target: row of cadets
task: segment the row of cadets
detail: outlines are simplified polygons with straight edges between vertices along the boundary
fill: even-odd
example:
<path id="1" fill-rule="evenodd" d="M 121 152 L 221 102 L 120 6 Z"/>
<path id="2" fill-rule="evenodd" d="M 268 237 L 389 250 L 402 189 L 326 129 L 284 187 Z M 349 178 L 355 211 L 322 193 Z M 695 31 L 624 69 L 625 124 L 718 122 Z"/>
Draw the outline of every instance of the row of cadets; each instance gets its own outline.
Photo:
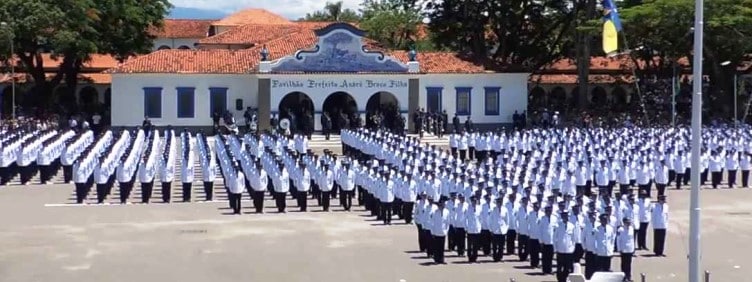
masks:
<path id="1" fill-rule="evenodd" d="M 214 148 L 217 155 L 217 162 L 219 166 L 221 177 L 225 180 L 223 181 L 225 190 L 226 194 L 227 192 L 229 203 L 229 207 L 234 210 L 235 208 L 235 199 L 231 195 L 230 187 L 234 185 L 235 172 L 234 169 L 234 162 L 229 155 L 229 151 L 227 143 L 227 139 L 222 135 L 219 134 L 214 136 Z"/>
<path id="2" fill-rule="evenodd" d="M 395 196 L 399 199 L 401 203 L 400 214 L 404 219 L 406 224 L 412 224 L 414 211 L 413 210 L 417 199 L 418 187 L 417 182 L 413 179 L 412 174 L 403 172 L 402 175 L 397 181 L 397 188 L 395 192 Z"/>
<path id="3" fill-rule="evenodd" d="M 181 148 L 182 152 L 181 157 L 181 177 L 183 197 L 183 202 L 190 202 L 192 194 L 192 184 L 194 180 L 194 161 L 194 149 L 195 149 L 191 134 L 187 129 L 184 129 L 180 136 L 181 140 Z"/>
<path id="4" fill-rule="evenodd" d="M 88 130 L 86 131 L 78 132 L 76 136 L 73 137 L 66 142 L 66 146 L 61 156 L 61 163 L 63 167 L 64 181 L 66 183 L 70 183 L 73 179 L 73 173 L 72 166 L 74 162 L 81 154 L 94 140 L 94 135 L 92 131 Z"/>
<path id="5" fill-rule="evenodd" d="M 242 155 L 239 155 L 240 151 L 239 145 L 236 135 L 229 135 L 226 146 L 224 142 L 216 144 L 223 146 L 224 151 L 221 155 L 224 160 L 229 160 L 229 162 L 221 162 L 223 166 L 228 166 L 224 173 L 225 179 L 225 186 L 227 187 L 229 204 L 233 210 L 233 214 L 237 215 L 241 215 L 241 200 L 243 192 L 246 190 L 246 178 L 242 168 L 236 159 L 241 158 L 242 160 Z M 234 156 L 234 160 L 230 160 L 230 154 Z"/>
<path id="6" fill-rule="evenodd" d="M 18 166 L 16 162 L 18 156 L 18 152 L 22 149 L 23 142 L 32 136 L 24 131 L 20 130 L 17 133 L 8 139 L 2 142 L 2 159 L 0 163 L 0 184 L 4 185 L 8 185 L 10 180 L 18 174 Z"/>
<path id="7" fill-rule="evenodd" d="M 44 130 L 42 131 L 37 131 L 36 137 L 28 139 L 21 145 L 21 149 L 18 151 L 17 162 L 20 169 L 20 179 L 22 185 L 28 185 L 30 180 L 37 173 L 37 165 L 36 161 L 42 146 L 43 142 L 57 135 L 57 130 Z"/>
<path id="8" fill-rule="evenodd" d="M 311 171 L 307 164 L 306 158 L 307 159 L 311 157 L 307 155 L 303 157 L 297 162 L 297 166 L 294 166 L 294 172 L 291 172 L 291 179 L 294 174 L 294 181 L 296 189 L 296 193 L 297 203 L 301 211 L 303 212 L 307 211 L 307 207 L 308 193 L 311 187 L 311 184 L 313 180 Z M 301 139 L 308 140 L 300 136 Z"/>
<path id="9" fill-rule="evenodd" d="M 160 139 L 158 130 L 152 129 L 149 133 L 139 165 L 138 172 L 139 181 L 141 186 L 142 199 L 142 203 L 148 204 L 152 195 L 154 180 L 157 170 L 157 165 L 159 153 L 159 147 Z"/>
<path id="10" fill-rule="evenodd" d="M 101 151 L 111 143 L 112 136 L 112 132 L 108 130 L 100 134 L 93 143 L 86 147 L 84 150 L 74 163 L 72 168 L 74 175 L 73 180 L 75 184 L 76 204 L 83 204 L 84 200 L 94 184 L 94 177 L 93 173 L 98 164 Z"/>
<path id="11" fill-rule="evenodd" d="M 100 204 L 104 203 L 106 196 L 110 194 L 115 181 L 115 170 L 118 164 L 116 161 L 120 159 L 126 147 L 130 142 L 130 134 L 127 130 L 123 130 L 115 142 L 108 145 L 102 148 L 101 153 L 98 158 L 97 166 L 93 172 L 96 184 L 97 199 L 97 203 Z"/>
<path id="12" fill-rule="evenodd" d="M 199 155 L 199 160 L 201 167 L 203 187 L 206 201 L 213 201 L 214 183 L 216 176 L 216 158 L 214 152 L 211 148 L 204 133 L 200 133 L 196 135 L 197 147 Z"/>
<path id="13" fill-rule="evenodd" d="M 307 139 L 305 135 L 296 134 L 294 138 L 295 148 L 295 149 L 298 153 L 299 154 L 304 154 L 308 152 L 309 142 L 308 137 Z"/>
<path id="14" fill-rule="evenodd" d="M 162 199 L 164 203 L 170 203 L 172 191 L 171 187 L 174 179 L 176 155 L 175 140 L 175 133 L 171 126 L 168 126 L 164 133 L 165 136 L 162 140 L 163 145 L 161 147 L 162 154 L 159 160 L 159 174 L 161 183 Z"/>
<path id="15" fill-rule="evenodd" d="M 37 164 L 39 165 L 40 177 L 41 184 L 49 184 L 53 177 L 57 172 L 60 166 L 60 159 L 65 148 L 66 142 L 77 134 L 71 130 L 64 131 L 65 132 L 47 140 L 43 144 L 43 149 L 39 153 L 37 159 Z"/>
<path id="16" fill-rule="evenodd" d="M 119 186 L 120 202 L 122 204 L 126 204 L 134 185 L 136 178 L 136 174 L 141 156 L 144 150 L 144 145 L 146 136 L 143 130 L 139 128 L 137 129 L 132 141 L 128 145 L 120 159 L 116 174 Z"/>

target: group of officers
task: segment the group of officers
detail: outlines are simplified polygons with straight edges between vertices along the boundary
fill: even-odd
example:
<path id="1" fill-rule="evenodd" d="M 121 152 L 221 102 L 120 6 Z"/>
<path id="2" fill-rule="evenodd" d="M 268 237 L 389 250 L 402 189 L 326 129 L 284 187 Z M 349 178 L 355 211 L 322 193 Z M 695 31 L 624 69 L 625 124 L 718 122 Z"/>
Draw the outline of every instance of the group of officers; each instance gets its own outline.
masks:
<path id="1" fill-rule="evenodd" d="M 631 280 L 631 262 L 636 250 L 647 250 L 647 236 L 649 225 L 653 230 L 653 253 L 664 257 L 664 251 L 669 210 L 665 195 L 659 195 L 656 202 L 651 201 L 649 191 L 644 189 L 635 197 L 636 190 L 629 184 L 618 191 L 610 191 L 608 183 L 599 183 L 596 195 L 588 185 L 577 189 L 573 179 L 568 180 L 572 185 L 566 189 L 553 184 L 539 173 L 562 163 L 549 161 L 549 149 L 538 142 L 523 144 L 512 143 L 497 155 L 482 152 L 480 158 L 471 160 L 461 158 L 458 149 L 453 152 L 422 144 L 417 138 L 405 138 L 385 132 L 345 131 L 342 136 L 345 154 L 357 164 L 356 169 L 365 181 L 356 182 L 357 190 L 363 190 L 366 209 L 389 224 L 393 213 L 408 223 L 415 221 L 418 231 L 418 247 L 437 263 L 444 263 L 444 251 L 455 250 L 459 256 L 467 255 L 469 262 L 476 262 L 480 252 L 496 261 L 501 261 L 504 255 L 517 254 L 521 261 L 530 261 L 530 267 L 541 267 L 543 274 L 552 274 L 552 262 L 556 253 L 558 281 L 565 281 L 575 262 L 585 262 L 587 278 L 597 271 L 611 271 L 611 257 L 618 252 L 621 258 L 621 270 L 626 274 L 626 280 Z M 587 181 L 592 182 L 592 172 Z"/>

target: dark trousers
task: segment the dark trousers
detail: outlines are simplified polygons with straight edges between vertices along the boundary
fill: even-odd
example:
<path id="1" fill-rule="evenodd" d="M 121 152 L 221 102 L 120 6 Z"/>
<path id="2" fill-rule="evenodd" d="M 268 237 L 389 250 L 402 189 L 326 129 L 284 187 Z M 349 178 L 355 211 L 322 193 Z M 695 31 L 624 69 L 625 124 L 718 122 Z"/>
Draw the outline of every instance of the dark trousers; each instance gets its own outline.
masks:
<path id="1" fill-rule="evenodd" d="M 454 236 L 455 238 L 454 240 L 456 245 L 456 249 L 458 256 L 464 256 L 465 252 L 466 232 L 464 228 L 455 228 Z"/>
<path id="2" fill-rule="evenodd" d="M 689 185 L 689 183 L 691 179 L 691 170 L 690 168 L 686 168 L 684 172 L 683 183 L 684 186 Z"/>
<path id="3" fill-rule="evenodd" d="M 676 171 L 674 170 L 669 170 L 668 173 L 668 181 L 667 185 L 671 185 L 671 183 L 676 177 Z"/>
<path id="4" fill-rule="evenodd" d="M 573 254 L 573 258 L 572 259 L 573 263 L 579 263 L 582 258 L 584 254 L 584 249 L 582 245 L 583 244 L 577 243 L 575 245 L 575 250 Z"/>
<path id="5" fill-rule="evenodd" d="M 381 210 L 383 222 L 385 225 L 390 224 L 391 224 L 392 212 L 393 212 L 392 207 L 392 203 L 390 202 L 382 202 L 380 211 Z M 444 239 L 445 236 L 442 237 L 442 243 L 445 238 Z"/>
<path id="6" fill-rule="evenodd" d="M 701 185 L 705 185 L 706 181 L 707 183 L 708 175 L 708 170 L 706 167 L 701 173 L 700 179 L 701 183 Z"/>
<path id="7" fill-rule="evenodd" d="M 470 146 L 468 149 L 468 157 L 470 160 L 475 159 L 476 154 L 474 153 L 476 152 L 475 147 Z"/>
<path id="8" fill-rule="evenodd" d="M 141 185 L 142 193 L 142 202 L 145 203 L 149 203 L 150 199 L 152 194 L 153 182 L 149 182 L 143 183 L 142 181 Z"/>
<path id="9" fill-rule="evenodd" d="M 427 255 L 427 257 L 432 257 L 433 253 L 432 240 L 432 236 L 429 229 L 425 226 L 422 227 L 421 232 L 424 241 L 425 247 L 425 251 Z"/>
<path id="10" fill-rule="evenodd" d="M 413 219 L 413 214 L 414 202 L 404 202 L 402 206 L 403 211 L 402 212 L 404 216 L 405 222 L 408 224 L 412 223 Z M 464 234 L 463 237 L 464 239 Z"/>
<path id="11" fill-rule="evenodd" d="M 468 233 L 467 236 L 467 248 L 468 258 L 469 262 L 475 262 L 477 261 L 478 253 L 480 246 L 480 233 L 476 234 Z"/>
<path id="12" fill-rule="evenodd" d="M 718 171 L 716 172 L 711 172 L 711 184 L 714 189 L 717 189 L 719 184 L 721 183 L 722 175 L 722 171 Z"/>
<path id="13" fill-rule="evenodd" d="M 97 203 L 101 204 L 102 203 L 103 203 L 107 195 L 107 184 L 105 183 L 97 183 L 96 185 L 97 199 Z"/>
<path id="14" fill-rule="evenodd" d="M 735 170 L 728 170 L 728 184 L 729 188 L 733 188 L 736 183 L 736 177 L 737 171 Z"/>
<path id="15" fill-rule="evenodd" d="M 664 252 L 666 233 L 666 229 L 654 229 L 653 248 L 655 255 L 661 256 L 665 253 Z"/>
<path id="16" fill-rule="evenodd" d="M 573 272 L 574 268 L 574 264 L 573 260 L 574 254 L 572 253 L 557 253 L 557 272 L 556 274 L 558 282 L 566 282 L 569 274 Z"/>
<path id="17" fill-rule="evenodd" d="M 534 268 L 537 268 L 540 264 L 540 245 L 538 240 L 537 239 L 529 238 L 528 241 L 529 250 L 528 253 L 530 257 L 530 266 Z"/>
<path id="18" fill-rule="evenodd" d="M 451 156 L 455 158 L 457 158 L 457 151 L 458 151 L 456 147 L 451 147 L 450 152 L 451 150 Z"/>
<path id="19" fill-rule="evenodd" d="M 625 275 L 625 277 L 627 281 L 631 281 L 632 275 L 631 267 L 633 255 L 633 253 L 621 253 L 621 270 Z"/>
<path id="20" fill-rule="evenodd" d="M 506 243 L 505 236 L 504 234 L 492 234 L 491 244 L 493 261 L 498 262 L 502 260 L 503 258 L 503 254 L 504 244 Z"/>
<path id="21" fill-rule="evenodd" d="M 747 188 L 748 188 L 749 178 L 749 170 L 742 170 L 741 173 L 741 177 L 742 187 Z"/>
<path id="22" fill-rule="evenodd" d="M 278 212 L 282 213 L 285 212 L 286 204 L 286 192 L 274 192 L 275 201 Z"/>
<path id="23" fill-rule="evenodd" d="M 50 180 L 51 178 L 51 173 L 53 169 L 52 165 L 39 165 L 40 182 L 43 183 L 44 183 Z"/>
<path id="24" fill-rule="evenodd" d="M 346 191 L 342 190 L 340 194 L 340 200 L 344 209 L 344 210 L 349 211 L 351 210 L 352 204 L 352 199 L 354 195 L 354 190 Z"/>
<path id="25" fill-rule="evenodd" d="M 188 182 L 183 182 L 182 184 L 183 202 L 189 202 L 191 201 L 192 189 L 192 183 Z"/>
<path id="26" fill-rule="evenodd" d="M 297 204 L 300 209 L 301 212 L 303 212 L 307 211 L 307 191 L 299 191 L 296 196 L 297 196 Z"/>
<path id="27" fill-rule="evenodd" d="M 241 214 L 241 200 L 242 194 L 240 193 L 228 193 L 228 197 L 230 202 L 230 205 L 233 210 L 233 214 Z"/>
<path id="28" fill-rule="evenodd" d="M 169 203 L 171 200 L 171 182 L 163 182 L 161 183 L 162 199 L 164 203 Z"/>
<path id="29" fill-rule="evenodd" d="M 324 211 L 329 211 L 331 196 L 331 191 L 322 191 L 321 200 L 321 205 Z"/>
<path id="30" fill-rule="evenodd" d="M 588 250 L 585 254 L 585 262 L 586 266 L 585 273 L 585 278 L 590 279 L 594 273 L 598 270 L 598 267 L 596 261 L 596 257 L 594 253 Z"/>
<path id="31" fill-rule="evenodd" d="M 452 250 L 451 251 L 455 250 L 456 244 L 454 234 L 455 230 L 453 226 L 450 225 L 447 236 L 448 246 L 448 250 Z"/>
<path id="32" fill-rule="evenodd" d="M 676 188 L 677 190 L 681 189 L 681 185 L 683 184 L 685 177 L 685 175 L 682 170 L 682 173 L 676 173 L 676 179 L 675 177 L 676 183 Z M 689 175 L 686 175 L 687 178 L 689 178 Z"/>
<path id="33" fill-rule="evenodd" d="M 507 233 L 505 238 L 506 240 L 506 254 L 511 255 L 515 253 L 515 239 L 517 238 L 517 234 L 516 230 L 509 229 Z"/>
<path id="34" fill-rule="evenodd" d="M 444 249 L 446 236 L 432 236 L 433 245 L 433 258 L 436 264 L 437 263 L 444 263 Z"/>
<path id="35" fill-rule="evenodd" d="M 81 204 L 83 203 L 86 197 L 88 191 L 87 190 L 86 183 L 82 183 L 76 182 L 75 185 L 76 203 Z"/>
<path id="36" fill-rule="evenodd" d="M 459 159 L 462 160 L 466 160 L 466 156 L 467 150 L 460 149 L 459 152 Z"/>
<path id="37" fill-rule="evenodd" d="M 204 181 L 203 184 L 204 191 L 206 196 L 206 201 L 212 201 L 213 199 L 213 182 L 210 182 Z"/>
<path id="38" fill-rule="evenodd" d="M 526 261 L 528 256 L 528 236 L 523 234 L 519 234 L 518 237 L 518 257 L 520 261 Z"/>
<path id="39" fill-rule="evenodd" d="M 70 182 L 72 179 L 72 166 L 68 165 L 64 165 L 63 167 L 64 181 L 66 183 Z"/>
<path id="40" fill-rule="evenodd" d="M 649 226 L 649 222 L 640 222 L 640 225 L 637 236 L 637 245 L 638 249 L 646 250 L 647 248 L 646 242 L 648 226 Z"/>
<path id="41" fill-rule="evenodd" d="M 625 195 L 627 194 L 630 187 L 630 185 L 628 184 L 619 184 L 620 191 L 621 195 Z"/>
<path id="42" fill-rule="evenodd" d="M 120 182 L 119 185 L 120 202 L 121 204 L 125 204 L 130 195 L 133 185 L 133 181 L 129 181 L 131 182 Z"/>
<path id="43" fill-rule="evenodd" d="M 491 255 L 491 241 L 492 233 L 488 230 L 481 230 L 481 247 L 485 256 L 487 256 Z"/>
<path id="44" fill-rule="evenodd" d="M 33 168 L 34 162 L 30 164 L 25 166 L 21 166 L 20 169 L 20 180 L 21 184 L 27 184 L 31 179 L 33 175 L 34 171 L 34 166 Z"/>
<path id="45" fill-rule="evenodd" d="M 553 245 L 546 244 L 542 244 L 541 250 L 542 258 L 542 272 L 545 274 L 551 274 L 553 270 L 552 271 L 553 260 L 554 250 Z"/>
<path id="46" fill-rule="evenodd" d="M 595 260 L 596 260 L 597 269 L 596 272 L 611 272 L 611 263 L 612 257 L 608 256 L 596 256 Z"/>
<path id="47" fill-rule="evenodd" d="M 665 191 L 667 184 L 660 184 L 656 183 L 657 192 L 659 196 L 664 195 L 665 195 Z"/>
<path id="48" fill-rule="evenodd" d="M 416 224 L 417 229 L 418 239 L 419 251 L 424 252 L 425 252 L 427 248 L 424 233 L 421 224 Z"/>
<path id="49" fill-rule="evenodd" d="M 253 203 L 256 213 L 261 213 L 263 212 L 264 196 L 264 192 L 266 191 L 252 191 L 253 199 Z"/>

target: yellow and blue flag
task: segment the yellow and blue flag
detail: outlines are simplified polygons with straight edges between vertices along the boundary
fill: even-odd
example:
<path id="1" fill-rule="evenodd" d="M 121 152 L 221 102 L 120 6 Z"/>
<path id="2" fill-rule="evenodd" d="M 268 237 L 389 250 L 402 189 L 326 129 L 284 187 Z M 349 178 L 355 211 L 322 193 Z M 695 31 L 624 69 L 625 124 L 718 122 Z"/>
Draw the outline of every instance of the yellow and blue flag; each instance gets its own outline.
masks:
<path id="1" fill-rule="evenodd" d="M 602 5 L 604 10 L 604 14 L 603 18 L 604 22 L 603 27 L 603 47 L 604 51 L 608 56 L 612 56 L 616 54 L 618 50 L 618 34 L 622 31 L 622 27 L 617 8 L 613 0 L 603 0 Z"/>

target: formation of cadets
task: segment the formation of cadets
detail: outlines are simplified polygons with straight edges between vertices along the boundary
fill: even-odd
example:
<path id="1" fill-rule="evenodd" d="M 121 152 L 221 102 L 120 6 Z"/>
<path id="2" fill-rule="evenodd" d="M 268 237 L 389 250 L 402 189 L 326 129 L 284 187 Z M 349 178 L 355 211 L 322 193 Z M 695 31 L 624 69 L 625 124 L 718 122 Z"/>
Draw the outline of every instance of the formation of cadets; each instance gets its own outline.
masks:
<path id="1" fill-rule="evenodd" d="M 656 203 L 652 201 L 649 186 L 639 186 L 636 178 L 628 172 L 631 158 L 638 162 L 661 162 L 660 158 L 650 159 L 650 155 L 671 157 L 671 153 L 657 155 L 649 150 L 681 147 L 685 149 L 671 149 L 678 154 L 686 149 L 683 129 L 663 134 L 658 132 L 641 134 L 633 129 L 612 130 L 594 130 L 590 132 L 574 130 L 535 130 L 510 133 L 465 134 L 451 138 L 480 137 L 472 153 L 464 146 L 447 151 L 420 143 L 417 138 L 407 138 L 382 132 L 345 131 L 342 136 L 345 154 L 355 162 L 357 189 L 363 192 L 366 209 L 389 225 L 393 213 L 408 223 L 414 219 L 418 232 L 418 247 L 437 263 L 444 263 L 444 254 L 447 249 L 475 263 L 481 253 L 498 262 L 506 255 L 514 255 L 546 274 L 553 274 L 553 260 L 557 259 L 556 280 L 565 282 L 575 263 L 585 262 L 587 278 L 597 271 L 611 271 L 611 258 L 617 252 L 621 258 L 621 271 L 631 280 L 631 262 L 636 250 L 647 250 L 648 227 L 653 229 L 653 253 L 663 257 L 669 210 L 665 194 L 658 194 Z M 651 135 L 662 138 L 667 145 L 656 144 L 645 138 Z M 635 147 L 637 152 L 630 155 L 618 153 L 620 149 L 630 153 Z M 621 184 L 618 191 L 611 191 L 617 183 Z M 600 158 L 611 159 L 608 165 Z M 674 143 L 670 137 L 678 137 Z"/>

